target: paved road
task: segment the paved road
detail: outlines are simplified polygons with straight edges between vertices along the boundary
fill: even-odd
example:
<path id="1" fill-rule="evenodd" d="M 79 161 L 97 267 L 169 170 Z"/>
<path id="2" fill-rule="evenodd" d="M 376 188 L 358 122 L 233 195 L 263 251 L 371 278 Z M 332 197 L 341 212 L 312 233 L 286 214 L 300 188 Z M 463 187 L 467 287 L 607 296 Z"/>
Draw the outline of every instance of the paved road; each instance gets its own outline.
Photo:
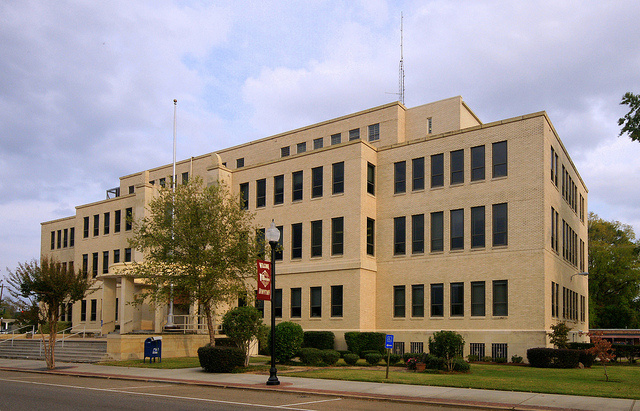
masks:
<path id="1" fill-rule="evenodd" d="M 374 410 L 386 411 L 392 407 L 394 411 L 415 410 L 443 410 L 452 409 L 437 406 L 348 398 L 281 392 L 277 391 L 271 392 L 167 383 L 105 379 L 59 375 L 25 373 L 9 371 L 0 371 L 0 410 L 62 410 L 89 409 L 93 411 L 104 410 L 200 410 L 204 408 L 214 410 L 284 409 L 291 410 Z"/>

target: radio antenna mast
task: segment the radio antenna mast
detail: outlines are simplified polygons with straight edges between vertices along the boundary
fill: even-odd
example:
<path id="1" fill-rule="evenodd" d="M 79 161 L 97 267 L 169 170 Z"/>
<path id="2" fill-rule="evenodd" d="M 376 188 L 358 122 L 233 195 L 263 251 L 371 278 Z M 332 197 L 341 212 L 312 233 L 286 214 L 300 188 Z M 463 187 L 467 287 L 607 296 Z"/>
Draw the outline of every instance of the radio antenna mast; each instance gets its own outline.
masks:
<path id="1" fill-rule="evenodd" d="M 401 40 L 400 44 L 401 54 L 399 65 L 399 90 L 398 94 L 399 96 L 399 100 L 404 106 L 405 102 L 405 90 L 404 77 L 405 79 L 403 60 L 403 15 L 401 11 Z"/>

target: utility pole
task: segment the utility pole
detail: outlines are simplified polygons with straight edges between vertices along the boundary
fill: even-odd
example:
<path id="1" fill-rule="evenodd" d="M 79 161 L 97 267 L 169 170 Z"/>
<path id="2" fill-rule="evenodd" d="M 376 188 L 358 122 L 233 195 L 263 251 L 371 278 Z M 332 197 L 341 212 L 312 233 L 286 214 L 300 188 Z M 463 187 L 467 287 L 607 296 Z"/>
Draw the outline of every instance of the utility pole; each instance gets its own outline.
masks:
<path id="1" fill-rule="evenodd" d="M 4 321 L 4 310 L 2 307 L 2 297 L 4 285 L 3 280 L 0 280 L 0 332 L 4 331 L 4 325 L 3 327 Z"/>

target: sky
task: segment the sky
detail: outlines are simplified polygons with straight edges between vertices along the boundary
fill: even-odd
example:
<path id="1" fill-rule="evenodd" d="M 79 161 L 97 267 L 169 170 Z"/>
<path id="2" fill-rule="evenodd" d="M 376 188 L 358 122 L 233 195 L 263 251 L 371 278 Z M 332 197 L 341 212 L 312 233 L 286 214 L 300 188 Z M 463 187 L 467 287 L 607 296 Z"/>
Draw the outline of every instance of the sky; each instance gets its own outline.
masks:
<path id="1" fill-rule="evenodd" d="M 177 99 L 178 161 L 397 100 L 401 12 L 404 31 L 405 105 L 411 107 L 459 95 L 484 123 L 546 110 L 589 191 L 589 209 L 603 218 L 631 225 L 640 236 L 640 144 L 620 135 L 617 120 L 629 110 L 619 102 L 626 91 L 640 93 L 640 4 L 637 0 L 565 1 L 412 0 L 312 1 L 214 1 L 38 1 L 0 1 L 0 276 L 40 254 L 40 222 L 75 215 L 75 206 L 106 199 L 106 190 L 119 185 L 119 177 L 172 162 L 173 99 Z"/>

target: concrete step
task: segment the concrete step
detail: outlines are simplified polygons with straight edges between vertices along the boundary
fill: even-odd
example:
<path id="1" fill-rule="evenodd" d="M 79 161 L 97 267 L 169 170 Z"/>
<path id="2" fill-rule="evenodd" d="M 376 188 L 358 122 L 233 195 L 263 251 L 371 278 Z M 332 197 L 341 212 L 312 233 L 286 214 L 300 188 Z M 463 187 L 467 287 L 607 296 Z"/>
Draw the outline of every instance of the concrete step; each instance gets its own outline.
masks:
<path id="1" fill-rule="evenodd" d="M 71 362 L 97 362 L 107 358 L 107 342 L 98 340 L 67 340 L 56 342 L 55 353 L 56 360 Z M 0 357 L 7 358 L 44 359 L 44 348 L 41 340 L 34 339 L 30 340 L 16 340 L 0 343 Z"/>

